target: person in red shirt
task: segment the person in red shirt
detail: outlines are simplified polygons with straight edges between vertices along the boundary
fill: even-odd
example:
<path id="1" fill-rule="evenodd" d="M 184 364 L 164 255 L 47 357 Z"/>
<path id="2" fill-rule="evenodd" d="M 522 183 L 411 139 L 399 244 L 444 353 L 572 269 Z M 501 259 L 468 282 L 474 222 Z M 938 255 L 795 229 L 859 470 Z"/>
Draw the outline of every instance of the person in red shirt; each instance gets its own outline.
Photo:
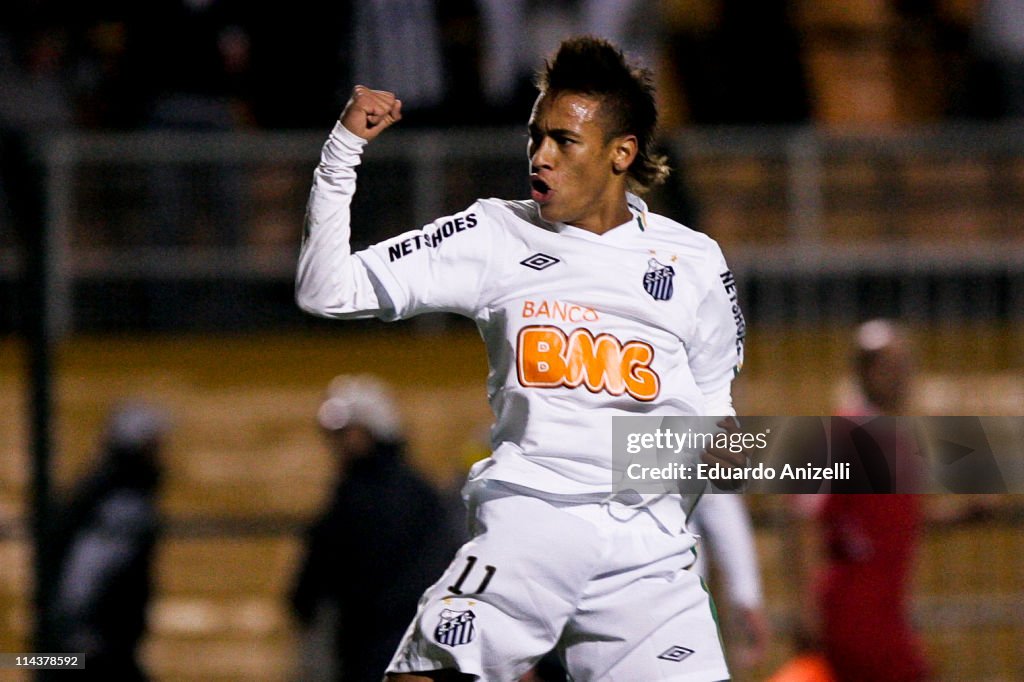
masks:
<path id="1" fill-rule="evenodd" d="M 921 530 L 922 512 L 920 496 L 910 494 L 833 494 L 817 496 L 820 504 L 817 516 L 822 531 L 824 562 L 816 589 L 817 612 L 821 647 L 839 682 L 910 682 L 928 679 L 929 673 L 923 651 L 910 622 L 907 602 L 911 575 Z M 912 351 L 907 336 L 897 325 L 885 320 L 873 320 L 860 325 L 855 336 L 853 366 L 862 397 L 862 404 L 842 411 L 848 416 L 906 415 L 913 373 Z M 918 474 L 910 450 L 912 442 L 909 438 L 903 458 L 911 465 L 893 467 L 893 490 L 914 489 L 913 481 L 897 479 Z M 901 452 L 890 453 L 890 464 L 898 464 Z"/>

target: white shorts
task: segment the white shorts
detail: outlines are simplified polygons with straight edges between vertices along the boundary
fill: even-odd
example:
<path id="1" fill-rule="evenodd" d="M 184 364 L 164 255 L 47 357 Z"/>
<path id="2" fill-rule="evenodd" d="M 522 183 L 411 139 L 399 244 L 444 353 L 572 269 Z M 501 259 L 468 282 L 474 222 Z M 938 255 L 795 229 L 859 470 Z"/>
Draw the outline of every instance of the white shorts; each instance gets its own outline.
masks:
<path id="1" fill-rule="evenodd" d="M 513 682 L 530 669 L 542 655 L 557 647 L 572 680 L 612 682 L 709 682 L 729 679 L 712 602 L 699 577 L 688 569 L 696 557 L 694 537 L 683 530 L 669 530 L 650 513 L 613 502 L 572 504 L 509 493 L 494 495 L 495 483 L 489 481 L 490 492 L 470 494 L 470 514 L 476 534 L 459 552 L 440 580 L 422 595 L 417 613 L 388 668 L 389 673 L 455 669 L 487 682 Z"/>

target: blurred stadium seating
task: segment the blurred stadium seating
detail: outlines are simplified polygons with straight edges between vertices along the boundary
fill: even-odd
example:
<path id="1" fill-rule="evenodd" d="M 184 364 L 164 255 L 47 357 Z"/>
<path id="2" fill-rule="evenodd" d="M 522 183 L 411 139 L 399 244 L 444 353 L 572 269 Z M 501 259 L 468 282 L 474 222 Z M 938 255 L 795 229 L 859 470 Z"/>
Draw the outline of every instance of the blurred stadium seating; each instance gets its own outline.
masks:
<path id="1" fill-rule="evenodd" d="M 298 558 L 298 531 L 326 494 L 330 467 L 311 420 L 325 383 L 337 372 L 373 370 L 397 383 L 418 463 L 441 486 L 458 476 L 464 444 L 490 417 L 482 387 L 486 369 L 482 346 L 472 329 L 460 326 L 425 336 L 407 323 L 396 329 L 360 329 L 324 334 L 140 337 L 79 336 L 63 345 L 58 356 L 56 481 L 66 487 L 86 465 L 107 406 L 119 396 L 143 394 L 172 408 L 176 424 L 163 503 L 169 529 L 158 558 L 157 593 L 145 658 L 159 679 L 203 680 L 286 679 L 295 657 L 295 634 L 283 598 Z M 915 597 L 915 610 L 943 679 L 1010 680 L 1019 677 L 1022 630 L 1019 617 L 1024 579 L 1020 562 L 1022 509 L 1019 498 L 1009 496 L 987 518 L 928 526 Z M 1014 414 L 1024 400 L 1019 351 L 991 352 L 1024 347 L 1024 332 L 980 328 L 919 331 L 914 338 L 921 350 L 921 411 L 951 414 Z M 747 366 L 737 383 L 736 398 L 742 412 L 825 413 L 839 401 L 844 381 L 846 327 L 838 326 L 808 330 L 753 326 Z M 0 649 L 21 650 L 28 634 L 28 555 L 23 526 L 28 481 L 19 347 L 5 340 L 0 357 L 0 450 L 0 608 Z M 795 617 L 798 590 L 782 569 L 793 560 L 789 518 L 778 499 L 752 498 L 771 616 L 780 630 L 775 663 L 786 653 L 783 627 Z"/>

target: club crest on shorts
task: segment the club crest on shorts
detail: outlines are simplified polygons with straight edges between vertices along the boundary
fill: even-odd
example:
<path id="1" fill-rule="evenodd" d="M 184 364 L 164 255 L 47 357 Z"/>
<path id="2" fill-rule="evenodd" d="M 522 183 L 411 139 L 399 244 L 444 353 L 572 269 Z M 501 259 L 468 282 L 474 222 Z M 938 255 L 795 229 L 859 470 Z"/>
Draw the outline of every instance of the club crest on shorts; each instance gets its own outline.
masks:
<path id="1" fill-rule="evenodd" d="M 435 629 L 435 639 L 441 644 L 453 647 L 462 644 L 466 644 L 472 641 L 475 633 L 473 622 L 476 617 L 472 610 L 460 611 L 445 608 L 440 614 L 439 622 Z"/>
<path id="2" fill-rule="evenodd" d="M 663 264 L 653 258 L 648 261 L 648 268 L 643 278 L 643 285 L 645 290 L 656 300 L 668 300 L 672 297 L 674 290 L 673 280 L 675 273 L 673 266 Z"/>

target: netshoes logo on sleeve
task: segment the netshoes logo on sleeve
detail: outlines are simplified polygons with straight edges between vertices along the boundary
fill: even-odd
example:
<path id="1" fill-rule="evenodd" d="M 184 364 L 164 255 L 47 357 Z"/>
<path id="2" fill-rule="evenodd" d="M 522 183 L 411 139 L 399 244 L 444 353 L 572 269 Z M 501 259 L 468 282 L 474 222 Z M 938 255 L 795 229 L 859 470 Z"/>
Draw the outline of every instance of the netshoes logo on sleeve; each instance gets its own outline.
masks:
<path id="1" fill-rule="evenodd" d="M 389 262 L 394 262 L 425 247 L 437 248 L 447 239 L 458 233 L 477 227 L 478 221 L 475 213 L 467 213 L 448 220 L 432 231 L 425 231 L 388 246 L 388 253 Z"/>
<path id="2" fill-rule="evenodd" d="M 576 388 L 582 385 L 595 394 L 602 391 L 617 396 L 627 393 L 637 400 L 646 402 L 656 399 L 660 389 L 660 378 L 650 366 L 654 358 L 654 350 L 650 344 L 636 340 L 622 342 L 612 335 L 605 333 L 594 336 L 588 329 L 580 328 L 567 334 L 557 327 L 540 325 L 523 327 L 518 334 L 517 347 L 517 371 L 520 385 L 533 388 Z"/>

